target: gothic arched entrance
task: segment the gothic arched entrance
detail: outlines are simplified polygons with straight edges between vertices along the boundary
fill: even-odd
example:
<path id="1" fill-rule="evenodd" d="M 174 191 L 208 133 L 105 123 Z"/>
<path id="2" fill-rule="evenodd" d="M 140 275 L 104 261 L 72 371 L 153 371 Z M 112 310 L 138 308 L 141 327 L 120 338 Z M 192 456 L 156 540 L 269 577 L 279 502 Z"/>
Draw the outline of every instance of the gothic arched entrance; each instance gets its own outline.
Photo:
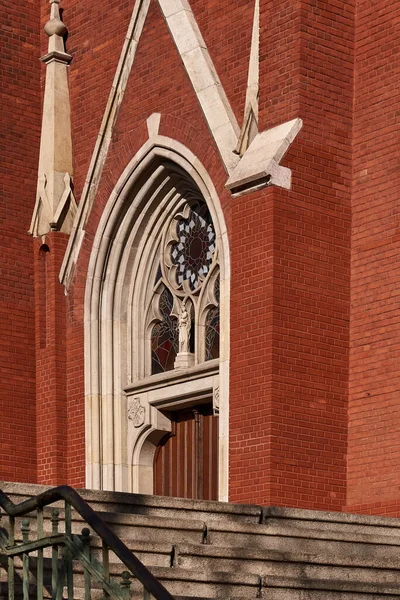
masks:
<path id="1" fill-rule="evenodd" d="M 92 251 L 86 296 L 86 338 L 89 351 L 86 355 L 87 473 L 87 485 L 100 488 L 226 500 L 227 484 L 227 445 L 229 322 L 229 274 L 226 232 L 219 203 L 206 172 L 200 167 L 198 161 L 179 144 L 168 139 L 169 151 L 165 147 L 165 137 L 160 145 L 148 144 L 125 171 L 103 214 Z"/>

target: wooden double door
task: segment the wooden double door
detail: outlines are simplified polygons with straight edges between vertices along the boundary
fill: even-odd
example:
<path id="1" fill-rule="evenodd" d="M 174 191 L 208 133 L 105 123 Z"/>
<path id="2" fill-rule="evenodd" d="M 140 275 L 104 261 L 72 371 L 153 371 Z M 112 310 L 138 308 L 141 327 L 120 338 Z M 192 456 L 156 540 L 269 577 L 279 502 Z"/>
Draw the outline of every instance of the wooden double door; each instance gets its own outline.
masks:
<path id="1" fill-rule="evenodd" d="M 163 438 L 156 450 L 154 461 L 154 494 L 161 495 L 197 499 L 218 500 L 218 416 L 213 415 L 212 405 L 208 403 L 168 413 L 172 426 L 171 433 Z"/>

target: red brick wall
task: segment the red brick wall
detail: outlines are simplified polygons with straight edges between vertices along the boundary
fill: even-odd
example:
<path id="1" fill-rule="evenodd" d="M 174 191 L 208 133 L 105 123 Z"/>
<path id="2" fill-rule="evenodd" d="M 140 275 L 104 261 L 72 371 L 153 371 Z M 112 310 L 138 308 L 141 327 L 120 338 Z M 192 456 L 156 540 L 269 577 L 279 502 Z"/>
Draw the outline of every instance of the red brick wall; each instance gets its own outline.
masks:
<path id="1" fill-rule="evenodd" d="M 350 259 L 350 214 L 353 46 L 354 6 L 348 2 L 324 3 L 280 3 L 264 2 L 261 13 L 262 49 L 260 105 L 262 127 L 268 127 L 298 116 L 303 117 L 304 125 L 285 162 L 293 170 L 293 186 L 290 192 L 276 189 L 262 195 L 259 202 L 249 197 L 235 200 L 232 239 L 232 377 L 231 406 L 241 405 L 241 415 L 232 416 L 232 422 L 238 420 L 238 435 L 231 438 L 232 499 L 310 508 L 340 510 L 346 501 L 346 452 Z M 254 236 L 249 238 L 238 231 L 247 221 Z M 263 232 L 259 235 L 260 223 L 264 223 Z M 233 355 L 240 350 L 241 358 Z"/>
<path id="2" fill-rule="evenodd" d="M 156 2 L 151 6 L 118 119 L 95 205 L 88 223 L 86 237 L 68 300 L 68 372 L 75 375 L 68 379 L 69 434 L 69 481 L 80 482 L 83 477 L 83 309 L 85 281 L 91 246 L 103 208 L 121 172 L 147 138 L 145 120 L 154 111 L 162 113 L 160 132 L 185 144 L 200 158 L 214 181 L 223 204 L 230 233 L 232 274 L 231 340 L 232 346 L 231 383 L 231 471 L 230 494 L 232 500 L 339 509 L 345 504 L 345 475 L 349 286 L 349 195 L 350 189 L 353 14 L 347 3 L 338 5 L 339 26 L 329 9 L 286 3 L 278 9 L 271 3 L 264 3 L 262 12 L 261 123 L 264 128 L 300 115 L 305 119 L 305 127 L 286 162 L 293 170 L 294 185 L 292 193 L 270 190 L 232 200 L 224 190 L 226 176 L 196 99 Z M 239 14 L 237 34 L 228 19 L 213 18 L 228 13 L 225 3 L 196 2 L 192 5 L 239 121 L 243 110 L 253 9 L 229 4 L 229 11 Z M 82 31 L 77 21 L 76 40 L 70 23 L 70 51 L 76 43 L 78 57 L 71 67 L 71 95 L 73 106 L 73 133 L 76 145 L 76 188 L 81 188 L 102 112 L 97 95 L 99 82 L 108 90 L 118 57 L 108 55 L 108 46 L 99 49 L 95 59 L 89 52 L 79 55 Z M 96 39 L 96 18 L 85 31 L 85 39 Z M 96 64 L 96 81 L 84 87 L 85 78 Z M 236 72 L 231 73 L 232 44 L 237 46 Z M 86 124 L 87 115 L 97 114 L 97 126 L 92 119 Z M 332 39 L 322 45 L 328 27 Z M 106 39 L 118 34 L 115 26 Z M 78 140 L 84 131 L 86 141 Z"/>
<path id="3" fill-rule="evenodd" d="M 400 78 L 400 65 L 397 58 L 399 33 L 400 8 L 396 2 L 358 2 L 356 35 L 355 90 L 354 117 L 354 166 L 353 195 L 352 290 L 348 480 L 348 510 L 399 515 L 400 463 L 400 381 L 399 290 L 400 270 L 399 187 L 400 183 L 399 158 L 400 109 L 397 90 Z"/>
<path id="4" fill-rule="evenodd" d="M 250 194 L 232 201 L 232 227 L 230 240 L 231 252 L 231 335 L 230 390 L 230 458 L 229 473 L 230 477 L 229 496 L 231 501 L 269 503 L 271 496 L 271 478 L 273 467 L 273 458 L 276 454 L 273 444 L 272 427 L 274 416 L 272 384 L 273 288 L 274 262 L 273 250 L 274 192 L 270 190 Z"/>
<path id="5" fill-rule="evenodd" d="M 283 122 L 300 116 L 300 73 L 302 37 L 301 32 L 301 7 L 303 3 L 284 0 L 279 2 L 279 6 L 272 0 L 260 1 L 260 61 L 259 126 L 260 132 Z"/>
<path id="6" fill-rule="evenodd" d="M 133 7 L 132 2 L 120 2 L 116 0 L 104 0 L 90 4 L 84 8 L 79 0 L 64 0 L 62 4 L 63 10 L 63 18 L 67 26 L 69 34 L 66 46 L 73 59 L 70 68 L 70 89 L 73 149 L 74 153 L 74 181 L 76 197 L 80 198 L 89 165 L 109 95 Z"/>
<path id="7" fill-rule="evenodd" d="M 346 479 L 348 365 L 348 337 L 350 276 L 351 192 L 351 152 L 354 30 L 354 2 L 340 1 L 336 2 L 302 2 L 300 14 L 300 72 L 299 83 L 300 115 L 304 121 L 304 127 L 287 160 L 293 170 L 293 186 L 291 192 L 277 191 L 274 227 L 275 233 L 275 270 L 274 289 L 275 321 L 273 345 L 274 351 L 274 384 L 276 408 L 275 441 L 278 450 L 273 483 L 272 503 L 320 509 L 341 510 L 345 503 Z"/>
<path id="8" fill-rule="evenodd" d="M 236 117 L 240 125 L 243 118 L 247 81 L 252 32 L 254 9 L 254 2 L 244 2 L 240 0 L 223 1 L 205 0 L 192 0 L 190 4 L 194 13 L 201 32 Z"/>
<path id="9" fill-rule="evenodd" d="M 37 452 L 38 469 L 37 482 L 45 484 L 62 484 L 67 482 L 67 431 L 69 416 L 67 408 L 66 336 L 66 306 L 63 288 L 59 283 L 58 276 L 67 241 L 67 235 L 57 232 L 46 235 L 46 244 L 41 244 L 41 239 L 36 239 L 34 245 L 36 303 L 36 358 Z"/>
<path id="10" fill-rule="evenodd" d="M 38 349 L 38 404 L 43 407 L 42 416 L 38 416 L 38 458 L 40 466 L 38 480 L 42 483 L 68 483 L 77 487 L 85 486 L 85 456 L 83 310 L 86 267 L 77 266 L 76 279 L 66 298 L 64 288 L 57 280 L 67 241 L 63 234 L 51 234 L 51 241 L 49 255 L 45 258 L 49 261 L 48 292 L 49 305 L 47 326 L 52 332 L 46 348 Z M 111 0 L 90 5 L 90 16 L 76 0 L 65 0 L 60 7 L 69 33 L 65 48 L 73 57 L 69 70 L 69 77 L 74 158 L 74 194 L 79 201 L 107 101 L 131 14 L 132 5 Z M 43 0 L 41 14 L 42 28 L 49 17 L 49 4 Z M 48 37 L 42 33 L 41 44 L 42 55 L 46 50 Z"/>
<path id="11" fill-rule="evenodd" d="M 9 50 L 4 63 L 6 138 L 0 138 L 0 152 L 11 164 L 2 180 L 7 201 L 0 208 L 0 242 L 4 250 L 0 296 L 0 347 L 2 387 L 2 479 L 36 480 L 36 463 L 33 259 L 35 264 L 37 379 L 37 430 L 38 482 L 84 485 L 84 296 L 89 254 L 102 211 L 122 171 L 147 138 L 146 120 L 154 111 L 162 114 L 160 132 L 183 143 L 198 156 L 211 176 L 224 209 L 230 239 L 232 282 L 231 293 L 230 500 L 315 508 L 398 515 L 400 415 L 398 405 L 398 252 L 397 166 L 398 110 L 394 97 L 400 68 L 396 59 L 398 8 L 390 2 L 357 3 L 353 1 L 261 1 L 260 126 L 261 130 L 300 116 L 305 124 L 284 162 L 293 171 L 292 191 L 270 189 L 233 199 L 224 189 L 226 175 L 214 143 L 157 3 L 152 2 L 118 119 L 71 288 L 66 298 L 57 278 L 66 243 L 65 235 L 52 234 L 45 240 L 50 252 L 38 252 L 43 240 L 33 243 L 26 236 L 35 196 L 40 118 L 39 55 L 46 50 L 46 36 L 39 37 L 39 16 L 31 6 L 7 6 L 5 40 Z M 63 0 L 64 18 L 69 30 L 67 49 L 74 57 L 70 69 L 75 193 L 80 197 L 131 14 L 132 4 L 103 0 L 90 7 L 90 19 L 77 0 Z M 234 111 L 241 124 L 244 105 L 254 3 L 202 0 L 190 2 Z M 18 461 L 10 445 L 11 435 L 18 437 Z M 41 25 L 48 19 L 48 2 L 42 2 Z"/>
<path id="12" fill-rule="evenodd" d="M 34 309 L 32 242 L 27 233 L 35 200 L 37 166 L 40 130 L 40 100 L 38 48 L 39 42 L 39 10 L 36 4 L 18 1 L 2 3 L 0 10 L 0 46 L 2 50 L 0 74 L 1 116 L 0 157 L 0 246 L 1 250 L 0 271 L 0 411 L 1 415 L 0 452 L 0 479 L 6 480 L 35 482 L 36 478 L 35 384 Z"/>

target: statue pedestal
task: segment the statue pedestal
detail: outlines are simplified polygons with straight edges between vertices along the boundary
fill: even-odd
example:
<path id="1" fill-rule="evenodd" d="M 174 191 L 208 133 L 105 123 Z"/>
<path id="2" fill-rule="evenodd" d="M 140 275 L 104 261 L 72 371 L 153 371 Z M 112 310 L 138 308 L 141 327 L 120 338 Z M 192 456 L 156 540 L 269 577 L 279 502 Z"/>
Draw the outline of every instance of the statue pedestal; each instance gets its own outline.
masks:
<path id="1" fill-rule="evenodd" d="M 174 368 L 186 368 L 194 366 L 195 358 L 193 353 L 185 352 L 181 352 L 177 354 L 174 365 Z"/>

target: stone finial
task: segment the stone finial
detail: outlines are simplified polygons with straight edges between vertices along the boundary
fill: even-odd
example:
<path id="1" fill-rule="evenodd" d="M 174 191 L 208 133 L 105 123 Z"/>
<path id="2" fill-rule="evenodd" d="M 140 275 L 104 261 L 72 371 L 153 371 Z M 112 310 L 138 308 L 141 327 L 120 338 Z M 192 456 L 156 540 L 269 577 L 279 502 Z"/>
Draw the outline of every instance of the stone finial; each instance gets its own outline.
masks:
<path id="1" fill-rule="evenodd" d="M 62 37 L 67 31 L 66 27 L 62 21 L 61 21 L 59 9 L 59 0 L 50 0 L 51 8 L 51 12 L 49 21 L 45 25 L 44 29 L 46 33 L 49 37 L 56 35 Z"/>
<path id="2" fill-rule="evenodd" d="M 51 9 L 50 12 L 50 18 L 45 25 L 44 30 L 49 37 L 48 48 L 48 53 L 40 59 L 47 64 L 47 63 L 55 60 L 62 63 L 69 64 L 73 57 L 65 52 L 64 36 L 67 32 L 67 29 L 60 16 L 59 5 L 59 0 L 50 0 Z"/>
<path id="3" fill-rule="evenodd" d="M 29 233 L 36 237 L 44 235 L 50 231 L 62 231 L 66 233 L 70 233 L 76 209 L 76 202 L 73 194 L 72 175 L 73 168 L 69 94 L 67 69 L 72 57 L 65 51 L 64 36 L 67 30 L 60 17 L 59 0 L 50 0 L 50 18 L 44 28 L 46 33 L 49 37 L 47 54 L 40 59 L 46 64 L 46 78 L 44 98 L 36 203 L 34 209 Z"/>

